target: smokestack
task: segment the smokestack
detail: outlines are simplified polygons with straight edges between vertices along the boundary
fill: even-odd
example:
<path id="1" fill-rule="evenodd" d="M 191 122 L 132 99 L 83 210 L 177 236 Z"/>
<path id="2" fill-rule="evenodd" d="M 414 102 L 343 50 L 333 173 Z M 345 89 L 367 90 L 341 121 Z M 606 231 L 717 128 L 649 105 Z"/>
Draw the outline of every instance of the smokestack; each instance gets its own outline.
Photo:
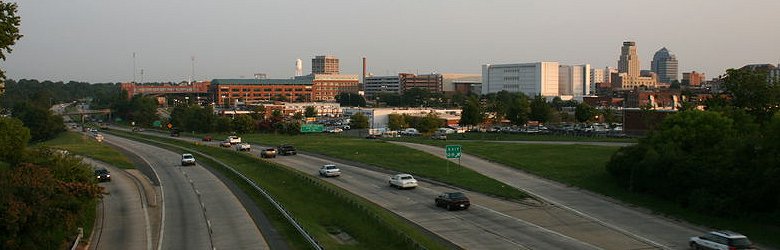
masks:
<path id="1" fill-rule="evenodd" d="M 364 90 L 364 87 L 366 75 L 366 57 L 363 57 L 362 60 L 362 82 L 361 82 L 359 90 Z"/>

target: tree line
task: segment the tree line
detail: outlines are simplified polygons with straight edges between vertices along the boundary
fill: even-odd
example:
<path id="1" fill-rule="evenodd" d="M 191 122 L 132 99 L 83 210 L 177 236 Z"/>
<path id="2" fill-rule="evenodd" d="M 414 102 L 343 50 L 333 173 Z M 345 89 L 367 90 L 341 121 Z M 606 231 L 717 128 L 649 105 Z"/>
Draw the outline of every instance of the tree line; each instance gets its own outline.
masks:
<path id="1" fill-rule="evenodd" d="M 707 101 L 707 110 L 685 110 L 669 116 L 645 138 L 640 139 L 638 144 L 620 149 L 612 157 L 606 168 L 619 184 L 632 192 L 643 193 L 669 200 L 697 212 L 716 216 L 743 217 L 768 221 L 775 225 L 780 224 L 780 139 L 780 113 L 776 112 L 780 104 L 780 82 L 775 79 L 767 79 L 767 72 L 729 69 L 723 81 L 724 93 Z"/>

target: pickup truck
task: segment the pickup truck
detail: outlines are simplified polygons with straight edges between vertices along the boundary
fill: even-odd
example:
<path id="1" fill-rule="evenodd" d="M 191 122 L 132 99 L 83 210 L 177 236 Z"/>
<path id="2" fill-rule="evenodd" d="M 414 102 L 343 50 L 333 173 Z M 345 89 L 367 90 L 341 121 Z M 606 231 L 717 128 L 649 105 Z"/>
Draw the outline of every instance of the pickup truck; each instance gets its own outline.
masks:
<path id="1" fill-rule="evenodd" d="M 239 151 L 251 151 L 251 145 L 248 143 L 238 143 L 240 144 L 236 144 L 236 150 Z"/>
<path id="2" fill-rule="evenodd" d="M 227 136 L 229 137 L 225 140 L 228 141 L 233 145 L 241 143 L 241 138 L 237 136 Z"/>
<path id="3" fill-rule="evenodd" d="M 277 147 L 277 153 L 280 155 L 296 155 L 297 153 L 297 152 L 294 146 L 288 144 L 284 144 Z"/>
<path id="4" fill-rule="evenodd" d="M 435 198 L 435 203 L 437 207 L 442 207 L 448 210 L 463 209 L 463 210 L 467 209 L 470 205 L 470 201 L 463 193 L 459 192 L 446 192 L 439 195 Z"/>

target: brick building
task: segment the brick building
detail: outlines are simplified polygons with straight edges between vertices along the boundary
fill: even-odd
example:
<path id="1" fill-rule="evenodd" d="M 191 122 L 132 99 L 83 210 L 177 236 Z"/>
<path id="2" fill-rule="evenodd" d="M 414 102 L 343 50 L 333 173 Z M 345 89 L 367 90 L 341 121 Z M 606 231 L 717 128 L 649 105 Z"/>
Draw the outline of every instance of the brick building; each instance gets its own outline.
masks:
<path id="1" fill-rule="evenodd" d="M 213 99 L 217 105 L 249 104 L 253 104 L 275 100 L 302 101 L 310 101 L 314 93 L 311 80 L 307 79 L 213 79 L 211 83 L 210 91 L 214 98 Z"/>

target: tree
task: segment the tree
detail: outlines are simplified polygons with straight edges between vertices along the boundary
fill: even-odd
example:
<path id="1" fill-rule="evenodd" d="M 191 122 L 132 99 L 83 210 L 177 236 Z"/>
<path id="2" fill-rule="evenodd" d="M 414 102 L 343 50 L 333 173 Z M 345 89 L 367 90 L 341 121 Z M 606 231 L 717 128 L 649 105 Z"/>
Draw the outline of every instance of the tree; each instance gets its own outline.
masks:
<path id="1" fill-rule="evenodd" d="M 30 130 L 29 130 L 32 141 L 41 141 L 52 138 L 65 130 L 63 119 L 61 116 L 55 115 L 47 108 L 44 108 L 31 105 L 28 103 L 18 103 L 13 109 L 13 115 L 24 123 Z"/>
<path id="2" fill-rule="evenodd" d="M 8 117 L 0 117 L 0 161 L 8 162 L 13 165 L 17 163 L 21 160 L 23 153 L 27 146 L 27 144 L 31 137 L 29 129 L 23 126 L 23 123 L 17 119 Z"/>
<path id="3" fill-rule="evenodd" d="M 4 62 L 6 59 L 6 54 L 12 52 L 11 46 L 15 45 L 15 42 L 23 36 L 19 32 L 19 28 L 21 19 L 17 14 L 17 3 L 6 3 L 0 2 L 0 57 Z M 5 80 L 5 72 L 0 68 L 0 83 Z"/>
<path id="4" fill-rule="evenodd" d="M 293 118 L 295 121 L 299 121 L 303 119 L 304 118 L 304 114 L 300 112 L 296 112 L 293 114 Z"/>
<path id="5" fill-rule="evenodd" d="M 379 93 L 376 98 L 377 102 L 384 102 L 387 106 L 394 107 L 400 107 L 402 104 L 401 96 L 399 94 L 395 93 L 383 92 L 385 93 Z"/>
<path id="6" fill-rule="evenodd" d="M 430 113 L 423 118 L 422 118 L 416 128 L 422 133 L 431 133 L 433 132 L 444 125 L 444 121 L 440 118 L 434 113 Z"/>
<path id="7" fill-rule="evenodd" d="M 590 121 L 593 117 L 595 114 L 595 109 L 586 103 L 585 104 L 584 102 L 577 105 L 575 111 L 575 119 L 579 122 L 583 122 Z"/>
<path id="8" fill-rule="evenodd" d="M 776 84 L 775 81 L 768 79 L 768 72 L 761 70 L 752 70 L 747 67 L 742 69 L 728 69 L 721 86 L 729 97 L 728 99 L 733 106 L 745 109 L 757 119 L 761 123 L 770 120 L 775 112 L 780 108 L 780 84 Z"/>
<path id="9" fill-rule="evenodd" d="M 336 96 L 336 100 L 341 106 L 346 107 L 364 107 L 366 106 L 366 102 L 363 96 L 356 93 L 346 92 L 341 92 Z"/>
<path id="10" fill-rule="evenodd" d="M 265 107 L 262 105 L 257 105 L 259 106 L 255 106 L 252 110 L 252 113 L 250 114 L 254 120 L 261 120 L 265 118 Z"/>
<path id="11" fill-rule="evenodd" d="M 350 127 L 353 129 L 362 129 L 369 128 L 369 120 L 367 116 L 362 113 L 357 113 L 353 115 L 352 115 L 350 119 Z"/>
<path id="12" fill-rule="evenodd" d="M 304 113 L 305 117 L 316 117 L 317 115 L 317 111 L 314 106 L 307 106 Z"/>
<path id="13" fill-rule="evenodd" d="M 530 104 L 530 119 L 544 123 L 551 119 L 552 111 L 545 98 L 540 95 L 536 95 Z"/>
<path id="14" fill-rule="evenodd" d="M 406 120 L 404 115 L 398 114 L 389 114 L 388 117 L 388 128 L 391 130 L 399 130 L 410 127 Z"/>
<path id="15" fill-rule="evenodd" d="M 506 116 L 512 124 L 519 125 L 525 124 L 528 120 L 529 114 L 529 102 L 527 96 L 521 93 L 517 93 L 510 96 L 511 99 L 507 102 L 508 106 L 506 112 Z"/>
<path id="16" fill-rule="evenodd" d="M 483 122 L 484 118 L 484 113 L 480 106 L 479 100 L 472 96 L 466 100 L 461 113 L 461 118 L 459 124 L 462 126 L 470 126 L 477 125 Z"/>
<path id="17" fill-rule="evenodd" d="M 254 131 L 255 124 L 255 120 L 250 116 L 246 115 L 239 115 L 235 117 L 234 117 L 233 121 L 232 126 L 234 130 L 235 131 L 239 133 L 248 133 Z"/>

